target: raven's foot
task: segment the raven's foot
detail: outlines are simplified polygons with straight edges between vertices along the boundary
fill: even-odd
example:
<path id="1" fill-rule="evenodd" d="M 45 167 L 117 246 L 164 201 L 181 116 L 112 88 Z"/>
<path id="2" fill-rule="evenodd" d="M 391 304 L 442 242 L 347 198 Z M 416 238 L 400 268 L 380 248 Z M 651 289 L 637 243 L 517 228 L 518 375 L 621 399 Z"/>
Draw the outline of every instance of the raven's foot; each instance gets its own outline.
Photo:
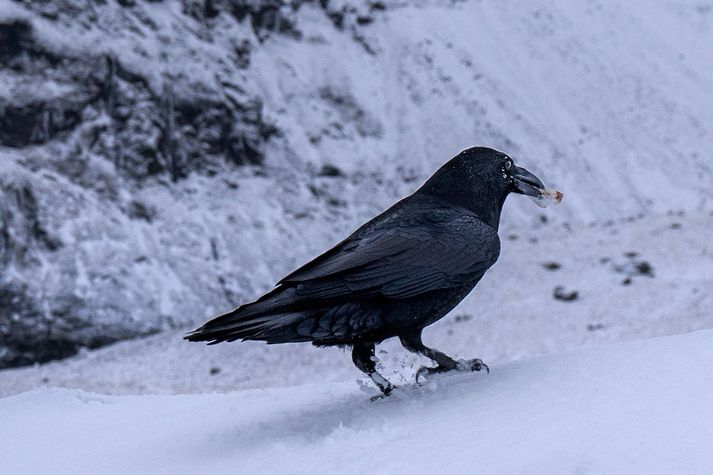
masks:
<path id="1" fill-rule="evenodd" d="M 480 371 L 485 370 L 488 375 L 489 373 L 489 369 L 488 365 L 484 363 L 480 358 L 476 358 L 469 360 L 460 360 L 458 363 L 460 369 L 461 366 L 464 370 L 475 371 Z"/>
<path id="2" fill-rule="evenodd" d="M 376 385 L 382 393 L 382 394 L 375 396 L 370 399 L 372 402 L 390 396 L 395 388 L 389 381 L 378 373 L 376 372 L 369 375 L 372 380 Z"/>
<path id="3" fill-rule="evenodd" d="M 425 377 L 432 374 L 449 372 L 450 371 L 480 371 L 484 370 L 489 374 L 489 368 L 479 357 L 471 360 L 458 360 L 455 365 L 439 365 L 435 367 L 421 367 L 416 374 L 416 382 L 420 384 L 420 378 Z"/>
<path id="4" fill-rule="evenodd" d="M 384 387 L 380 386 L 379 387 L 379 388 L 382 392 L 382 394 L 375 395 L 370 398 L 370 401 L 373 402 L 389 397 L 393 392 L 393 390 L 397 388 L 389 383 L 389 385 Z"/>
<path id="5" fill-rule="evenodd" d="M 370 398 L 370 402 L 374 402 L 389 397 L 396 388 L 395 386 L 389 386 L 391 387 L 384 389 L 386 390 L 382 390 L 382 394 L 375 395 Z"/>

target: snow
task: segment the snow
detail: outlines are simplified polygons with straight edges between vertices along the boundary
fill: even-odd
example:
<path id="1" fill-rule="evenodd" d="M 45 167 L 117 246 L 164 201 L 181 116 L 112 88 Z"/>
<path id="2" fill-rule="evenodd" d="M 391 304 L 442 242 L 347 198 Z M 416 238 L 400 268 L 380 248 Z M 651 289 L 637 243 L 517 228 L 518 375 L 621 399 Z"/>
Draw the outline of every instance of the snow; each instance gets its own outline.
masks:
<path id="1" fill-rule="evenodd" d="M 107 396 L 77 390 L 42 389 L 0 399 L 0 473 L 44 473 L 50 466 L 53 473 L 323 473 L 691 473 L 707 473 L 713 464 L 713 405 L 709 402 L 713 387 L 713 331 L 708 331 L 601 347 L 491 367 L 491 375 L 470 373 L 436 377 L 422 387 L 409 386 L 392 397 L 374 402 L 352 382 L 200 395 Z"/>

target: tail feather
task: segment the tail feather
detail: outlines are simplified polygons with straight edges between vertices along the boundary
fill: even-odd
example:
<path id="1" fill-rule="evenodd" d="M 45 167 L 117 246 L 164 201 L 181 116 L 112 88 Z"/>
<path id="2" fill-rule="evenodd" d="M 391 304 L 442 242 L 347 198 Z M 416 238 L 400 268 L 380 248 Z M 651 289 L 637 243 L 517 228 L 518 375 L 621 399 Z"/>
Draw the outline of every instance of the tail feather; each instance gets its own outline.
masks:
<path id="1" fill-rule="evenodd" d="M 204 341 L 214 344 L 225 341 L 246 340 L 261 340 L 270 343 L 279 343 L 291 341 L 308 341 L 312 339 L 307 335 L 301 334 L 295 330 L 303 320 L 313 318 L 321 310 L 317 309 L 305 309 L 303 304 L 299 310 L 296 305 L 300 299 L 296 298 L 294 288 L 279 287 L 256 301 L 239 307 L 232 311 L 214 318 L 199 328 L 187 334 L 184 338 L 189 341 Z"/>

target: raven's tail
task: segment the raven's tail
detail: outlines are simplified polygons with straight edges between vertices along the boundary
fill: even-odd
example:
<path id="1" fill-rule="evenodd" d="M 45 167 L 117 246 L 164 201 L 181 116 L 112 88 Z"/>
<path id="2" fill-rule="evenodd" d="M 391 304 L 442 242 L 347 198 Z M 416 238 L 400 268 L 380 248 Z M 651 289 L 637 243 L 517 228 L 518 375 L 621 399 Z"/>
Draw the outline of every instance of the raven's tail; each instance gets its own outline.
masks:
<path id="1" fill-rule="evenodd" d="M 304 325 L 299 324 L 306 321 L 314 321 L 316 316 L 322 311 L 312 308 L 299 308 L 296 304 L 295 288 L 278 287 L 254 302 L 240 306 L 232 311 L 212 319 L 199 328 L 187 334 L 184 338 L 189 341 L 207 341 L 210 345 L 225 341 L 246 340 L 261 340 L 269 343 L 302 342 L 314 340 L 311 331 L 301 331 Z"/>

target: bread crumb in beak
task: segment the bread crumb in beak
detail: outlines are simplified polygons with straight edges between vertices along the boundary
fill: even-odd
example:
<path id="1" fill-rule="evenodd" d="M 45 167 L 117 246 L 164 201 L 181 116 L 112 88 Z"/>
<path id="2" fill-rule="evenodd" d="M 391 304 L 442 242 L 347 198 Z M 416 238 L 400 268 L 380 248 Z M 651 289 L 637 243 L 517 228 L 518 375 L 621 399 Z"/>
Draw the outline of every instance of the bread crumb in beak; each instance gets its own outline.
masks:
<path id="1" fill-rule="evenodd" d="M 562 201 L 563 193 L 557 190 L 544 189 L 543 193 L 538 197 L 532 197 L 533 201 L 541 208 L 545 208 L 552 204 L 558 204 Z"/>

